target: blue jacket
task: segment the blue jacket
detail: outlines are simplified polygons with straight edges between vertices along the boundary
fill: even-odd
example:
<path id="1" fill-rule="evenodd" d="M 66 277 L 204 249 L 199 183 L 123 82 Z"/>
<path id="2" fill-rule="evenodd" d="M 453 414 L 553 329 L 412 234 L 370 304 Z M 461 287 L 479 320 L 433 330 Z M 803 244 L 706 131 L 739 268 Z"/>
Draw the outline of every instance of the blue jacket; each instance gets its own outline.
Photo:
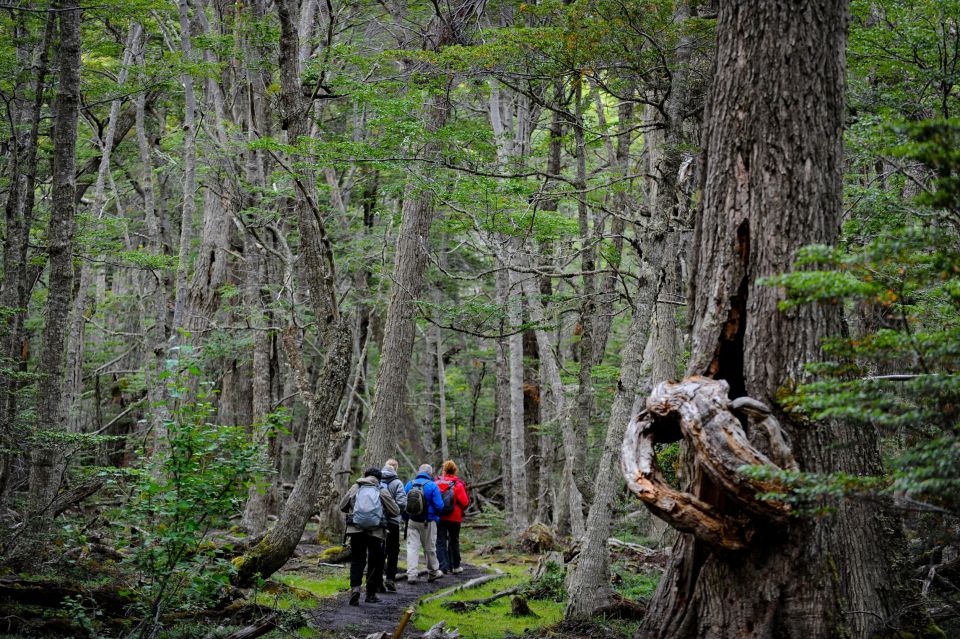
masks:
<path id="1" fill-rule="evenodd" d="M 408 481 L 404 489 L 406 493 L 409 493 L 415 480 L 419 484 L 423 484 L 423 489 L 425 500 L 428 506 L 427 521 L 439 521 L 443 506 L 443 502 L 442 495 L 438 487 L 429 474 L 424 472 L 419 474 L 412 480 Z"/>

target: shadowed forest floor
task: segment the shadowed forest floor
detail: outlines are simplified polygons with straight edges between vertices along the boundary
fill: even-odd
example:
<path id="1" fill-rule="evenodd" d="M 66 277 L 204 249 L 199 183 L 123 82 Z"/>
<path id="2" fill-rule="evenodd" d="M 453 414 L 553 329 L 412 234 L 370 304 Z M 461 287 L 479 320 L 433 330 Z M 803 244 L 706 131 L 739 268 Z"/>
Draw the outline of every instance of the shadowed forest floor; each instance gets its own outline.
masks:
<path id="1" fill-rule="evenodd" d="M 464 572 L 458 575 L 447 575 L 434 582 L 427 582 L 425 578 L 413 584 L 409 584 L 404 580 L 397 580 L 397 592 L 381 594 L 382 603 L 365 603 L 361 598 L 361 605 L 357 607 L 347 606 L 348 592 L 340 593 L 329 602 L 325 602 L 310 616 L 310 626 L 319 630 L 338 630 L 353 635 L 365 636 L 372 633 L 384 631 L 392 633 L 397 626 L 405 610 L 414 605 L 419 599 L 432 593 L 441 591 L 483 574 L 483 570 L 474 566 L 464 566 Z M 409 637 L 421 634 L 411 624 L 403 635 Z"/>

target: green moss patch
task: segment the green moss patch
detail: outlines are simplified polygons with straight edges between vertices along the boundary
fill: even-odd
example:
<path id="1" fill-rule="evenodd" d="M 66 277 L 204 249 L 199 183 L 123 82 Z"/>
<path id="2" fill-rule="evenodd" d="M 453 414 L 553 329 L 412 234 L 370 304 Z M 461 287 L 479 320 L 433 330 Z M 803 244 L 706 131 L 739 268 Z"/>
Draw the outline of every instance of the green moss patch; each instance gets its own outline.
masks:
<path id="1" fill-rule="evenodd" d="M 290 587 L 306 591 L 319 598 L 331 597 L 349 588 L 349 577 L 340 575 L 325 575 L 317 576 L 298 573 L 289 573 L 281 575 L 277 578 L 280 582 Z"/>
<path id="2" fill-rule="evenodd" d="M 441 599 L 419 604 L 414 619 L 415 626 L 422 631 L 427 630 L 441 620 L 445 620 L 449 628 L 458 628 L 463 639 L 500 639 L 508 634 L 520 635 L 528 631 L 558 623 L 563 617 L 564 603 L 551 601 L 527 600 L 536 617 L 512 617 L 510 597 L 504 597 L 492 603 L 469 612 L 459 613 L 448 610 L 442 606 L 444 601 L 465 600 L 481 598 L 529 581 L 529 576 L 522 575 L 523 567 L 509 566 L 508 576 L 472 589 L 455 593 Z M 497 567 L 508 568 L 504 565 Z"/>

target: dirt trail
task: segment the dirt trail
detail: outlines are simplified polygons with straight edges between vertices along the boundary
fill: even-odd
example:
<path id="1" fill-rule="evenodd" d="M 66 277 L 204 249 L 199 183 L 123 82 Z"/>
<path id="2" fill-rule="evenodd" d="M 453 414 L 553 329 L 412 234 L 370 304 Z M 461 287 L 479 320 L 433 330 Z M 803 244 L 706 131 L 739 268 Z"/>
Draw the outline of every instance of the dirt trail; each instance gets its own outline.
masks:
<path id="1" fill-rule="evenodd" d="M 354 636 L 363 637 L 372 633 L 383 631 L 393 633 L 404 611 L 422 597 L 432 592 L 440 591 L 483 574 L 483 570 L 473 566 L 464 565 L 464 572 L 458 575 L 446 575 L 440 579 L 431 583 L 426 581 L 426 575 L 415 584 L 409 584 L 405 581 L 397 581 L 397 592 L 380 594 L 381 603 L 365 603 L 362 597 L 360 607 L 354 607 L 347 604 L 349 593 L 342 593 L 329 603 L 325 603 L 311 615 L 310 624 L 320 630 L 339 630 Z M 414 627 L 412 620 L 404 633 L 404 637 L 417 637 L 423 634 Z"/>

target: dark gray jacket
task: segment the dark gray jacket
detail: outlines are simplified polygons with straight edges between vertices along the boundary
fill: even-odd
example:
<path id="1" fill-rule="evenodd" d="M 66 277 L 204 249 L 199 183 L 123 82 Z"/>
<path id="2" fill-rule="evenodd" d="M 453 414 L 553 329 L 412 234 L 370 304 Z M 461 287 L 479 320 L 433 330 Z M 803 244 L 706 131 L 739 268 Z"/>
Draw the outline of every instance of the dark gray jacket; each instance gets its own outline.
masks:
<path id="1" fill-rule="evenodd" d="M 404 483 L 398 477 L 394 470 L 390 466 L 385 466 L 381 471 L 381 487 L 386 488 L 397 504 L 400 508 L 401 514 L 405 508 L 407 501 L 407 496 L 404 487 Z M 397 515 L 388 517 L 390 522 L 399 525 L 403 522 L 399 513 Z"/>

